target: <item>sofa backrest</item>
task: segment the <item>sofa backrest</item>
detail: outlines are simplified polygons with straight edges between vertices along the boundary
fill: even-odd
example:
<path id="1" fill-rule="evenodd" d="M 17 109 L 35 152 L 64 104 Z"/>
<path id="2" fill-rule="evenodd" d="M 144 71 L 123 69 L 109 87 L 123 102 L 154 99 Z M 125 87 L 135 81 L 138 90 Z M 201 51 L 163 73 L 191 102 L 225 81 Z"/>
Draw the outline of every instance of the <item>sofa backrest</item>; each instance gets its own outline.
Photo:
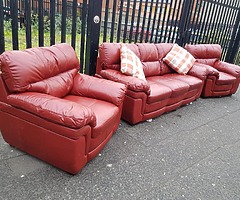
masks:
<path id="1" fill-rule="evenodd" d="M 195 45 L 187 45 L 186 44 L 185 49 L 195 57 L 197 61 L 198 62 L 212 66 L 213 66 L 216 61 L 220 60 L 222 52 L 221 46 L 217 44 L 199 44 Z"/>
<path id="2" fill-rule="evenodd" d="M 2 77 L 8 88 L 11 93 L 27 92 L 36 92 L 45 93 L 54 96 L 58 97 L 62 97 L 66 95 L 71 89 L 73 85 L 73 78 L 77 73 L 79 69 L 79 62 L 75 52 L 73 48 L 68 44 L 63 43 L 47 47 L 40 47 L 32 48 L 21 51 L 7 51 L 0 55 L 0 66 L 2 73 Z"/>
<path id="3" fill-rule="evenodd" d="M 140 59 L 143 65 L 143 67 L 144 73 L 146 77 L 158 75 L 162 75 L 168 73 L 172 73 L 173 71 L 171 68 L 166 65 L 163 61 L 163 59 L 166 55 L 172 48 L 173 44 L 163 43 L 158 44 L 148 43 L 144 43 L 128 44 L 126 43 L 127 48 L 131 49 Z M 120 70 L 120 43 L 104 43 L 100 45 L 99 50 L 99 54 L 96 72 L 99 74 L 102 69 L 109 69 Z"/>

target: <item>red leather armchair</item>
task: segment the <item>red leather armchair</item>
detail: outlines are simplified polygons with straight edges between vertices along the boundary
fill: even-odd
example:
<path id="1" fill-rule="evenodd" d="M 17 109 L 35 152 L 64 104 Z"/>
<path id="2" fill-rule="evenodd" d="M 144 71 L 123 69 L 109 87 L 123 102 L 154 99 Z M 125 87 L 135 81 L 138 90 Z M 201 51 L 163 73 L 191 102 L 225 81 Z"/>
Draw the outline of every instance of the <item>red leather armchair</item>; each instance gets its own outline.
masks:
<path id="1" fill-rule="evenodd" d="M 185 49 L 191 53 L 198 61 L 195 62 L 202 63 L 210 72 L 206 80 L 201 97 L 217 97 L 231 95 L 237 92 L 240 80 L 240 67 L 236 65 L 221 61 L 220 60 L 222 52 L 221 46 L 217 44 L 199 44 L 197 45 L 185 45 Z"/>
<path id="2" fill-rule="evenodd" d="M 125 85 L 77 73 L 79 69 L 79 62 L 74 50 L 69 44 L 59 44 L 49 47 L 41 47 L 29 49 L 22 51 L 14 51 L 4 52 L 0 57 L 1 66 L 0 83 L 0 129 L 4 139 L 8 143 L 13 146 L 72 174 L 76 174 L 86 163 L 97 155 L 109 140 L 118 127 L 120 120 L 124 95 L 126 89 Z"/>
<path id="3" fill-rule="evenodd" d="M 127 48 L 131 49 L 140 59 L 143 65 L 144 74 L 145 74 L 147 82 L 144 81 L 135 77 L 124 75 L 120 70 L 120 43 L 103 43 L 99 48 L 99 55 L 97 63 L 97 74 L 103 78 L 122 83 L 128 86 L 124 101 L 122 118 L 131 124 L 135 124 L 148 119 L 156 117 L 166 112 L 172 111 L 181 106 L 189 103 L 195 100 L 200 96 L 205 79 L 209 71 L 201 65 L 203 64 L 196 63 L 186 75 L 181 75 L 175 72 L 163 62 L 163 59 L 172 48 L 173 44 L 164 43 L 160 44 L 140 43 L 136 44 L 126 44 Z"/>

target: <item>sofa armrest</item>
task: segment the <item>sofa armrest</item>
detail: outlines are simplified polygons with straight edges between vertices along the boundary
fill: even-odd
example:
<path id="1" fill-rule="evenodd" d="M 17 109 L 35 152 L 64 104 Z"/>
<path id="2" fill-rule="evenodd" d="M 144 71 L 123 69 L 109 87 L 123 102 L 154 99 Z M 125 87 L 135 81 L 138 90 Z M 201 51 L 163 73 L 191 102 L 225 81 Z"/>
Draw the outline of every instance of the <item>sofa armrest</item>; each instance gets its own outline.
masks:
<path id="1" fill-rule="evenodd" d="M 123 101 L 125 94 L 126 90 L 126 86 L 123 84 L 114 82 L 107 80 L 94 77 L 87 75 L 81 74 L 77 74 L 74 79 L 74 82 L 72 90 L 70 94 L 88 97 L 106 101 L 114 104 L 117 106 L 121 105 Z"/>
<path id="2" fill-rule="evenodd" d="M 33 92 L 25 92 L 27 93 L 16 94 L 12 94 L 7 97 L 8 103 L 13 106 L 29 112 L 47 120 L 64 126 L 76 129 L 80 128 L 86 125 L 89 125 L 93 127 L 96 126 L 96 117 L 92 110 L 88 108 L 73 102 L 63 99 L 52 96 L 46 94 Z"/>
<path id="3" fill-rule="evenodd" d="M 218 70 L 222 72 L 228 73 L 229 74 L 237 78 L 240 78 L 240 66 L 225 62 L 221 61 L 219 61 L 215 63 L 214 67 Z"/>
<path id="4" fill-rule="evenodd" d="M 208 74 L 208 70 L 201 65 L 203 64 L 198 63 L 194 63 L 194 64 L 190 70 L 189 70 L 187 74 L 198 78 L 202 80 L 205 80 L 206 79 Z"/>
<path id="5" fill-rule="evenodd" d="M 208 65 L 196 62 L 195 62 L 192 68 L 189 70 L 189 74 L 195 76 L 199 77 L 200 79 L 205 80 L 207 76 L 215 76 L 218 80 L 219 76 L 219 71 L 216 69 Z"/>
<path id="6" fill-rule="evenodd" d="M 136 92 L 142 91 L 149 95 L 150 93 L 150 87 L 148 83 L 138 78 L 130 76 L 128 76 L 124 74 L 119 71 L 110 69 L 105 69 L 107 70 L 101 70 L 100 74 L 103 78 L 111 80 L 115 82 L 119 82 L 124 84 L 128 87 L 127 88 Z"/>

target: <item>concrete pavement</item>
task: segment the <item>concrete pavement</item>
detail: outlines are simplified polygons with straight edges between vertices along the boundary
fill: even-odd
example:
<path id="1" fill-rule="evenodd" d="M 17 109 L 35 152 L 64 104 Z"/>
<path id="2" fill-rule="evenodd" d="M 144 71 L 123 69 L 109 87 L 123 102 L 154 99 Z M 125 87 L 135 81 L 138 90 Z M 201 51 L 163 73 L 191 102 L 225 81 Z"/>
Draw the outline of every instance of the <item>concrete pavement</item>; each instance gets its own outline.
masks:
<path id="1" fill-rule="evenodd" d="M 72 176 L 45 163 L 11 147 L 0 138 L 0 199 L 6 200 L 41 199 L 104 199 L 177 199 L 181 200 L 185 199 L 218 200 L 240 199 L 240 92 L 229 97 L 204 99 L 199 99 L 188 105 L 154 119 L 150 122 L 145 122 L 132 126 L 122 121 L 118 130 L 104 149 L 97 157 L 86 165 L 79 174 Z"/>

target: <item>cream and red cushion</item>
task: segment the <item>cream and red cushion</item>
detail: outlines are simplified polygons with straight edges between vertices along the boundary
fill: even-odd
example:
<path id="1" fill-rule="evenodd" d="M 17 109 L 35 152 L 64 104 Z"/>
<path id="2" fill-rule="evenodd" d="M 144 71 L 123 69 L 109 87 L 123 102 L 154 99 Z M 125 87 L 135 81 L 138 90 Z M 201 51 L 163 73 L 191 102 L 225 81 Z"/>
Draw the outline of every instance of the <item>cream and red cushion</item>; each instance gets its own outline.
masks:
<path id="1" fill-rule="evenodd" d="M 121 67 L 121 72 L 127 75 L 133 76 L 143 80 L 146 81 L 146 79 L 143 70 L 142 64 L 140 60 L 135 54 L 134 52 L 129 49 L 123 44 L 122 43 L 120 49 Z"/>
<path id="2" fill-rule="evenodd" d="M 187 74 L 188 72 L 192 67 L 195 61 L 196 61 L 194 57 L 188 52 L 183 48 L 176 44 L 175 43 L 171 50 L 166 56 L 167 57 L 163 58 L 163 61 L 174 70 L 180 74 Z"/>

